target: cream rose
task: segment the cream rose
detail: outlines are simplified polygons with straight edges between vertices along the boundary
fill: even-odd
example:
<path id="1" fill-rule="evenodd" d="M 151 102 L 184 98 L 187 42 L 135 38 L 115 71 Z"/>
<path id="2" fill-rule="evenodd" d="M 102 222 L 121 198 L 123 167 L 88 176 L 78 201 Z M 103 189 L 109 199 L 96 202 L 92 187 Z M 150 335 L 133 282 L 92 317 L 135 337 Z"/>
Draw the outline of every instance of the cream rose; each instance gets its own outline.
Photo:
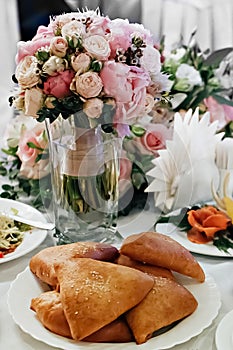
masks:
<path id="1" fill-rule="evenodd" d="M 155 102 L 154 98 L 151 94 L 147 93 L 146 92 L 145 105 L 145 114 L 149 114 L 152 110 L 154 106 Z"/>
<path id="2" fill-rule="evenodd" d="M 42 107 L 43 99 L 43 93 L 41 89 L 37 88 L 32 88 L 30 89 L 26 89 L 25 94 L 24 100 L 25 106 L 25 115 L 27 116 L 31 116 L 36 118 L 39 116 L 36 114 L 41 107 Z"/>
<path id="3" fill-rule="evenodd" d="M 75 36 L 75 37 L 84 35 L 85 33 L 85 27 L 83 23 L 79 21 L 75 20 L 73 20 L 69 22 L 65 24 L 64 24 L 61 30 L 61 33 L 62 37 L 66 38 L 67 37 L 71 38 Z"/>
<path id="4" fill-rule="evenodd" d="M 99 35 L 93 35 L 84 39 L 83 45 L 86 50 L 91 56 L 97 59 L 102 60 L 107 60 L 110 54 L 110 47 L 108 43 L 105 39 L 105 38 Z"/>
<path id="5" fill-rule="evenodd" d="M 68 44 L 66 40 L 62 37 L 61 36 L 57 36 L 57 37 L 52 38 L 50 45 L 50 49 L 52 54 L 57 56 L 60 57 L 64 57 L 66 55 L 67 47 L 68 49 Z"/>
<path id="6" fill-rule="evenodd" d="M 16 70 L 15 75 L 18 82 L 20 86 L 24 89 L 30 88 L 38 84 L 40 80 L 40 76 L 39 75 L 40 71 L 38 67 L 38 62 L 35 56 L 25 56 L 20 62 L 17 67 Z"/>
<path id="7" fill-rule="evenodd" d="M 59 72 L 61 72 L 68 68 L 68 62 L 64 59 L 60 57 L 52 56 L 44 63 L 44 64 L 42 68 L 43 73 L 47 74 L 51 76 L 55 75 Z"/>
<path id="8" fill-rule="evenodd" d="M 90 98 L 98 96 L 102 90 L 103 86 L 102 80 L 101 79 L 97 73 L 88 71 L 89 72 L 84 73 L 80 75 L 76 74 L 71 84 L 70 89 L 75 93 L 80 95 L 85 98 Z"/>
<path id="9" fill-rule="evenodd" d="M 88 54 L 84 53 L 81 53 L 77 56 L 73 55 L 71 58 L 71 65 L 75 72 L 76 72 L 79 74 L 81 74 L 87 71 L 88 71 L 89 68 L 91 63 L 91 58 Z"/>
<path id="10" fill-rule="evenodd" d="M 90 118 L 98 118 L 101 116 L 103 108 L 103 104 L 104 105 L 102 100 L 98 98 L 92 98 L 88 100 L 84 103 L 83 109 L 84 113 Z"/>

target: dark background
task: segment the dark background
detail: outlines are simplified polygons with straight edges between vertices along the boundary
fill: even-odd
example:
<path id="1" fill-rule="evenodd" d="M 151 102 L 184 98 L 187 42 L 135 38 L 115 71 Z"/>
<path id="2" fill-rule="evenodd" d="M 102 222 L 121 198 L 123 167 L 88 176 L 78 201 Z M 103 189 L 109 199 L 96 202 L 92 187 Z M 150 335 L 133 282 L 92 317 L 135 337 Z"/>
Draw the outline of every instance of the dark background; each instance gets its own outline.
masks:
<path id="1" fill-rule="evenodd" d="M 103 15 L 107 15 L 111 18 L 121 17 L 122 18 L 128 18 L 130 22 L 141 22 L 141 0 L 73 0 L 69 1 L 61 0 L 18 0 L 18 9 L 20 29 L 20 39 L 25 41 L 30 40 L 34 36 L 39 25 L 48 25 L 50 16 L 55 15 L 59 15 L 65 12 L 75 11 L 77 8 L 82 9 L 86 7 L 89 9 L 94 10 L 98 7 Z"/>

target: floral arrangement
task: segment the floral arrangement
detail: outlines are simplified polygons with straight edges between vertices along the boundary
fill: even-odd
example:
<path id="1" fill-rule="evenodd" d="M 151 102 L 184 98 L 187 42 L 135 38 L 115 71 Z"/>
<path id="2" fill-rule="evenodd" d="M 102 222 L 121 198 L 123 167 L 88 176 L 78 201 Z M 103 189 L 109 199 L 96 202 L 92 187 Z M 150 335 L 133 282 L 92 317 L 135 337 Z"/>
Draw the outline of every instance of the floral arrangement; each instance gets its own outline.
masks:
<path id="1" fill-rule="evenodd" d="M 64 119 L 79 111 L 83 111 L 83 118 L 80 113 L 77 122 L 88 127 L 98 124 L 105 126 L 113 123 L 121 137 L 129 132 L 129 127 L 150 111 L 156 102 L 161 99 L 161 93 L 167 89 L 168 76 L 161 73 L 160 53 L 154 46 L 151 33 L 139 24 L 131 24 L 128 20 L 120 19 L 111 20 L 107 17 L 101 16 L 98 11 L 79 11 L 65 14 L 52 18 L 48 26 L 40 26 L 34 38 L 30 41 L 18 43 L 18 49 L 16 59 L 17 66 L 14 78 L 19 87 L 18 94 L 11 99 L 14 106 L 28 116 L 32 116 L 41 122 L 48 118 L 52 122 L 61 114 Z"/>
<path id="2" fill-rule="evenodd" d="M 160 49 L 163 53 L 163 58 L 162 71 L 169 74 L 170 84 L 170 108 L 173 112 L 182 111 L 186 111 L 190 109 L 195 110 L 198 106 L 201 114 L 210 111 L 211 121 L 218 120 L 218 130 L 224 129 L 227 136 L 232 136 L 233 104 L 232 98 L 233 94 L 233 85 L 232 81 L 233 67 L 233 58 L 232 54 L 233 48 L 226 48 L 215 51 L 211 53 L 207 50 L 202 52 L 195 40 L 195 31 L 191 37 L 189 44 L 185 45 L 181 44 L 169 52 L 164 51 L 163 42 L 162 40 Z M 155 118 L 157 115 L 157 110 L 158 106 L 155 107 Z"/>
<path id="3" fill-rule="evenodd" d="M 162 93 L 167 90 L 168 82 L 168 75 L 161 73 L 161 56 L 159 50 L 155 48 L 151 33 L 140 24 L 132 24 L 127 20 L 119 19 L 111 20 L 107 17 L 101 16 L 98 11 L 79 11 L 65 14 L 51 18 L 49 25 L 39 27 L 36 34 L 32 40 L 18 43 L 18 50 L 16 58 L 17 67 L 13 78 L 17 85 L 17 91 L 10 99 L 11 104 L 22 114 L 16 118 L 16 125 L 21 124 L 15 145 L 11 146 L 11 135 L 7 135 L 8 142 L 5 153 L 11 156 L 10 161 L 14 158 L 13 163 L 9 167 L 9 158 L 1 162 L 2 173 L 6 173 L 15 180 L 19 178 L 21 189 L 26 190 L 28 194 L 32 194 L 32 182 L 43 182 L 42 178 L 46 177 L 46 172 L 42 169 L 46 163 L 46 154 L 42 151 L 45 147 L 45 134 L 42 129 L 46 118 L 53 122 L 60 116 L 65 119 L 73 114 L 77 114 L 75 120 L 76 126 L 92 128 L 99 124 L 105 132 L 114 132 L 124 139 L 125 148 L 121 160 L 121 187 L 123 194 L 126 189 L 127 177 L 131 168 L 130 178 L 135 188 L 140 191 L 146 182 L 145 170 L 150 169 L 150 162 L 157 150 L 164 147 L 166 138 L 168 133 L 166 128 L 162 126 L 147 128 L 149 121 L 143 121 L 155 104 L 163 99 Z M 15 198 L 19 189 L 6 184 L 1 195 L 11 198 Z M 31 116 L 41 126 L 35 126 L 37 135 L 32 139 L 29 133 L 33 130 L 24 116 Z M 145 151 L 145 157 L 135 155 L 141 140 L 145 140 L 141 146 Z M 160 142 L 154 147 L 151 136 L 158 133 Z M 31 167 L 33 161 L 35 166 Z"/>
<path id="4" fill-rule="evenodd" d="M 83 112 L 78 124 L 90 127 L 100 124 L 108 131 L 113 130 L 123 137 L 123 150 L 121 159 L 120 186 L 122 201 L 129 204 L 122 212 L 126 214 L 136 206 L 143 209 L 147 201 L 148 178 L 152 180 L 155 163 L 160 180 L 157 187 L 153 189 L 156 205 L 165 204 L 165 212 L 174 208 L 174 201 L 182 176 L 186 170 L 185 165 L 198 160 L 187 158 L 188 152 L 181 152 L 184 156 L 181 160 L 178 153 L 185 147 L 174 137 L 174 113 L 179 111 L 181 120 L 188 109 L 199 107 L 199 120 L 208 110 L 209 114 L 197 128 L 194 134 L 191 120 L 184 122 L 182 135 L 189 135 L 194 150 L 196 143 L 195 136 L 200 140 L 200 130 L 204 140 L 198 150 L 203 149 L 215 139 L 211 160 L 215 174 L 220 170 L 216 170 L 215 157 L 218 152 L 217 168 L 224 172 L 230 167 L 221 164 L 221 152 L 226 148 L 230 150 L 231 144 L 224 148 L 224 144 L 217 142 L 223 135 L 215 138 L 215 134 L 224 130 L 224 136 L 233 137 L 232 66 L 232 49 L 228 48 L 211 53 L 201 51 L 195 41 L 193 35 L 188 46 L 180 45 L 171 52 L 165 52 L 162 41 L 160 46 L 154 44 L 151 34 L 140 24 L 130 24 L 127 20 L 119 19 L 111 20 L 100 15 L 98 11 L 69 13 L 53 18 L 47 27 L 39 27 L 36 35 L 31 41 L 18 43 L 17 66 L 15 77 L 19 87 L 17 93 L 10 99 L 14 106 L 21 111 L 22 115 L 16 118 L 16 125 L 20 124 L 13 148 L 10 141 L 12 136 L 8 134 L 8 143 L 4 152 L 11 156 L 1 162 L 0 172 L 19 182 L 19 186 L 4 185 L 2 195 L 13 199 L 23 192 L 30 195 L 39 194 L 39 185 L 46 198 L 48 181 L 45 171 L 36 175 L 25 171 L 25 163 L 26 159 L 18 149 L 22 137 L 24 141 L 24 152 L 36 154 L 33 170 L 41 167 L 40 162 L 46 163 L 46 153 L 42 152 L 43 145 L 22 136 L 22 130 L 31 128 L 25 115 L 33 115 L 35 123 L 42 122 L 46 117 L 53 121 L 61 114 L 65 118 L 77 111 Z M 162 168 L 164 160 L 160 156 L 167 151 L 178 162 L 176 166 L 178 174 L 170 169 L 170 180 L 161 181 L 161 175 L 158 169 Z M 202 185 L 208 189 L 208 196 L 204 190 L 204 194 L 207 198 L 211 194 L 209 173 Z M 89 83 L 96 89 L 93 96 L 86 95 L 87 91 L 91 91 Z M 173 152 L 169 144 L 172 140 L 175 147 Z M 42 204 L 37 196 L 37 206 Z M 160 93 L 171 90 L 169 95 Z M 164 194 L 170 192 L 169 196 L 164 199 Z M 196 184 L 200 180 L 197 175 Z M 207 128 L 214 122 L 214 126 Z"/>

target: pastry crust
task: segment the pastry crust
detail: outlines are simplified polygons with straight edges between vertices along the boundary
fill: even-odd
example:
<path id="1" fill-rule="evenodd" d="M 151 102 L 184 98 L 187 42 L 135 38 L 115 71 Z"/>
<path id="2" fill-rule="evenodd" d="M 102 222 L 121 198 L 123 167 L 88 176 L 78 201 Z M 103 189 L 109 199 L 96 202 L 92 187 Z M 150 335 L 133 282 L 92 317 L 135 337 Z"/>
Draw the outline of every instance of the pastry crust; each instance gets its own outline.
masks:
<path id="1" fill-rule="evenodd" d="M 116 261 L 117 263 L 118 264 L 126 266 L 137 269 L 143 272 L 156 277 L 163 277 L 173 279 L 175 278 L 171 271 L 168 269 L 162 267 L 151 265 L 134 260 L 124 255 L 120 254 Z"/>
<path id="2" fill-rule="evenodd" d="M 49 291 L 43 293 L 37 297 L 32 299 L 30 307 L 33 311 L 35 311 L 40 321 L 44 326 L 46 328 L 52 332 L 65 337 L 71 338 L 70 329 L 63 310 L 60 298 L 60 294 L 55 291 Z"/>
<path id="3" fill-rule="evenodd" d="M 142 301 L 142 302 L 135 307 L 126 314 L 126 319 L 134 335 L 137 344 L 142 344 L 152 337 L 153 333 L 154 332 L 166 326 L 170 325 L 174 322 L 182 319 L 193 313 L 196 309 L 198 304 L 194 296 L 184 287 L 175 281 L 167 278 L 159 277 L 154 277 L 154 284 L 153 288 Z"/>
<path id="4" fill-rule="evenodd" d="M 37 316 L 42 324 L 46 328 L 52 332 L 65 337 L 72 338 L 71 336 L 70 329 L 63 310 L 60 297 L 60 292 L 52 291 L 42 293 L 40 296 L 32 299 L 30 308 L 37 313 Z M 112 322 L 86 338 L 82 341 L 91 342 L 129 342 L 134 340 L 132 333 L 129 328 L 124 317 L 121 317 L 116 320 Z"/>
<path id="5" fill-rule="evenodd" d="M 131 235 L 124 240 L 120 249 L 120 253 L 129 257 L 132 259 L 146 263 L 166 268 L 180 273 L 196 279 L 200 282 L 204 282 L 205 278 L 204 272 L 199 264 L 192 254 L 187 249 L 167 235 L 162 234 L 155 232 L 143 232 L 143 233 Z"/>
<path id="6" fill-rule="evenodd" d="M 60 293 L 62 305 L 67 321 L 70 327 L 72 338 L 76 340 L 81 340 L 115 320 L 121 315 L 139 303 L 148 293 L 152 288 L 154 283 L 153 278 L 142 272 L 134 269 L 119 265 L 86 258 L 82 258 L 55 265 L 55 268 L 60 286 Z"/>
<path id="7" fill-rule="evenodd" d="M 108 244 L 103 243 L 91 242 L 78 242 L 70 244 L 57 246 L 48 247 L 42 250 L 31 258 L 29 265 L 31 270 L 39 279 L 48 284 L 54 288 L 56 288 L 58 283 L 57 277 L 54 268 L 54 263 L 61 263 L 68 260 L 75 258 L 80 258 L 85 257 L 95 259 L 97 260 L 112 261 L 118 256 L 118 249 Z"/>

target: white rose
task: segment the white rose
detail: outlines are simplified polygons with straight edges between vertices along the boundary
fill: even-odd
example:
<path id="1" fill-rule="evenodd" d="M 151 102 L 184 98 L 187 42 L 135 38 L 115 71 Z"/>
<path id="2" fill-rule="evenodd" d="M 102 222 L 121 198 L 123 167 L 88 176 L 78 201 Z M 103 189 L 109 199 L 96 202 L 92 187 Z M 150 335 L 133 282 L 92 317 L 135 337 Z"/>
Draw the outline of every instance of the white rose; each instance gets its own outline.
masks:
<path id="1" fill-rule="evenodd" d="M 77 56 L 73 55 L 71 58 L 71 65 L 75 72 L 76 72 L 79 74 L 81 74 L 89 70 L 90 65 L 91 63 L 91 59 L 89 55 L 85 53 L 81 53 Z"/>
<path id="2" fill-rule="evenodd" d="M 147 93 L 146 95 L 145 104 L 145 112 L 146 114 L 150 113 L 152 109 L 154 106 L 155 102 L 154 98 L 151 94 Z"/>
<path id="3" fill-rule="evenodd" d="M 90 118 L 98 118 L 101 116 L 103 108 L 103 102 L 101 99 L 97 98 L 93 98 L 89 99 L 84 103 L 83 108 L 84 113 Z"/>
<path id="4" fill-rule="evenodd" d="M 79 21 L 75 20 L 71 20 L 71 21 L 63 25 L 62 30 L 61 28 L 61 33 L 62 37 L 66 38 L 67 37 L 71 38 L 74 37 L 81 36 L 85 34 L 85 27 L 83 23 Z"/>
<path id="5" fill-rule="evenodd" d="M 47 74 L 51 76 L 55 75 L 58 73 L 56 72 L 61 72 L 68 68 L 68 62 L 62 58 L 60 57 L 55 56 L 51 56 L 44 64 L 42 68 L 43 73 Z"/>
<path id="6" fill-rule="evenodd" d="M 84 39 L 83 46 L 88 53 L 93 57 L 99 60 L 107 60 L 110 54 L 110 48 L 109 44 L 105 38 L 99 35 L 93 35 Z"/>
<path id="7" fill-rule="evenodd" d="M 143 55 L 140 60 L 141 66 L 147 71 L 154 74 L 158 74 L 160 72 L 161 68 L 160 54 L 158 50 L 151 46 L 146 46 L 144 50 L 143 48 Z"/>
<path id="8" fill-rule="evenodd" d="M 15 75 L 17 80 L 19 84 L 23 89 L 30 88 L 36 85 L 40 80 L 40 71 L 38 67 L 38 62 L 35 56 L 25 56 L 20 62 L 17 67 L 16 70 Z"/>

